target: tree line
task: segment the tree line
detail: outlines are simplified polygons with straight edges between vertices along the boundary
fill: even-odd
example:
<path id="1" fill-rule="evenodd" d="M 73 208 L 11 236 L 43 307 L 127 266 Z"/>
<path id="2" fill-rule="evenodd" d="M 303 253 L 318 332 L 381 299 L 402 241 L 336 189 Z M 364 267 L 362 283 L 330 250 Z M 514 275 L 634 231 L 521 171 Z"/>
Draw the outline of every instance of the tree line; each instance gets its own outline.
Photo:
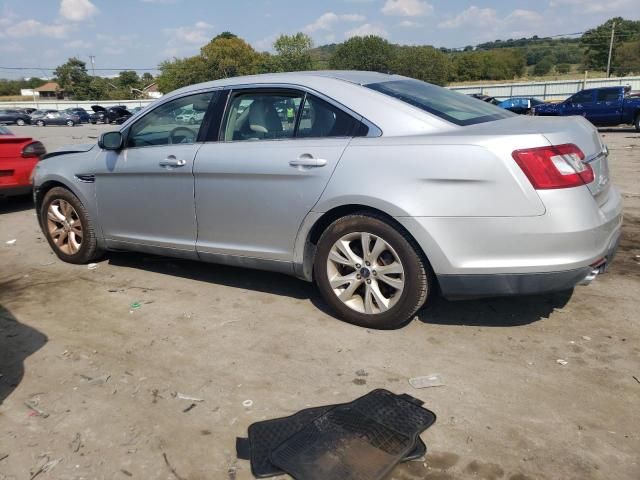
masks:
<path id="1" fill-rule="evenodd" d="M 617 17 L 587 31 L 579 38 L 547 38 L 534 36 L 529 38 L 498 40 L 456 50 L 426 46 L 409 46 L 392 44 L 383 38 L 371 35 L 351 38 L 342 43 L 314 47 L 311 38 L 303 33 L 278 36 L 273 45 L 273 53 L 257 51 L 245 40 L 230 32 L 222 32 L 201 48 L 198 54 L 190 57 L 167 60 L 160 64 L 157 79 L 147 72 L 140 77 L 135 71 L 122 71 L 117 77 L 109 78 L 89 75 L 84 61 L 73 57 L 54 71 L 56 80 L 69 96 L 76 99 L 124 99 L 133 97 L 152 82 L 157 82 L 160 91 L 168 92 L 186 85 L 233 76 L 264 73 L 324 69 L 367 70 L 400 74 L 440 85 L 452 82 L 484 80 L 512 80 L 521 77 L 530 70 L 535 75 L 545 75 L 553 71 L 560 74 L 569 72 L 574 64 L 581 70 L 606 70 L 612 29 L 615 22 L 612 72 L 617 75 L 640 74 L 640 21 L 632 21 Z M 36 78 L 27 80 L 0 80 L 0 95 L 17 95 L 20 88 L 32 88 L 44 82 Z"/>

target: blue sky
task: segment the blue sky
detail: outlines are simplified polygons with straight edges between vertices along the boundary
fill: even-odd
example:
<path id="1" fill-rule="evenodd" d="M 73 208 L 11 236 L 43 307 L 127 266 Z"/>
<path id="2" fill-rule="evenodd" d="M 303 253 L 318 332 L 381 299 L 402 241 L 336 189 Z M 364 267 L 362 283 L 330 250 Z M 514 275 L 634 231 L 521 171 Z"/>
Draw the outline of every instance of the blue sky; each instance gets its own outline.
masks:
<path id="1" fill-rule="evenodd" d="M 207 41 L 221 31 L 229 30 L 244 38 L 259 50 L 270 50 L 273 41 L 279 33 L 307 32 L 317 45 L 342 41 L 354 35 L 373 34 L 384 36 L 394 43 L 423 44 L 450 47 L 461 47 L 499 38 L 560 34 L 583 31 L 615 16 L 640 20 L 639 0 L 479 0 L 475 1 L 453 0 L 327 0 L 321 1 L 287 0 L 0 0 L 0 67 L 55 67 L 72 55 L 89 62 L 89 55 L 95 55 L 96 68 L 153 67 L 164 59 L 192 55 Z M 0 70 L 0 77 L 44 76 L 43 70 L 22 71 Z"/>

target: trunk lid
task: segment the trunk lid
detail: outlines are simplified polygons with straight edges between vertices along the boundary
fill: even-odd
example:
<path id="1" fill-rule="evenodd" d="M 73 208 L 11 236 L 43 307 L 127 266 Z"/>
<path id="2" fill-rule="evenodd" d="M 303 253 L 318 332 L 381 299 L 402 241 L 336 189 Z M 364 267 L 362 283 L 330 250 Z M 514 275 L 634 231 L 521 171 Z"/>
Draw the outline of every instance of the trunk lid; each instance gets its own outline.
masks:
<path id="1" fill-rule="evenodd" d="M 608 162 L 608 151 L 595 127 L 588 121 L 582 117 L 577 116 L 569 117 L 542 117 L 521 115 L 516 117 L 465 127 L 461 131 L 477 134 L 495 135 L 496 131 L 506 135 L 531 134 L 542 134 L 551 145 L 573 144 L 579 147 L 584 154 L 584 162 L 590 165 L 594 173 L 594 181 L 586 185 L 600 206 L 606 202 L 610 186 L 610 182 Z"/>

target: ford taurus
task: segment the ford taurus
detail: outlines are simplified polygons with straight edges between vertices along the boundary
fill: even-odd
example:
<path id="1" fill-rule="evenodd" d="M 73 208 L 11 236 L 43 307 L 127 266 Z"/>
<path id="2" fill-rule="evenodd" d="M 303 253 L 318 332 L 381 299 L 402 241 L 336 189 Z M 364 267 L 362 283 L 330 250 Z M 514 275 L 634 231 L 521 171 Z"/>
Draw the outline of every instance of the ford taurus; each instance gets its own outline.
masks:
<path id="1" fill-rule="evenodd" d="M 568 289 L 589 281 L 608 268 L 621 232 L 621 197 L 609 179 L 607 150 L 594 127 L 582 118 L 523 117 L 458 93 L 406 77 L 366 72 L 303 72 L 232 78 L 187 87 L 166 95 L 114 131 L 103 134 L 96 145 L 76 146 L 47 155 L 37 166 L 34 194 L 40 223 L 51 247 L 62 261 L 85 264 L 108 250 L 128 250 L 282 272 L 316 283 L 325 300 L 341 318 L 356 324 L 385 329 L 400 325 L 412 317 L 433 293 L 455 298 L 538 293 Z M 193 110 L 194 124 L 176 121 L 177 113 Z"/>

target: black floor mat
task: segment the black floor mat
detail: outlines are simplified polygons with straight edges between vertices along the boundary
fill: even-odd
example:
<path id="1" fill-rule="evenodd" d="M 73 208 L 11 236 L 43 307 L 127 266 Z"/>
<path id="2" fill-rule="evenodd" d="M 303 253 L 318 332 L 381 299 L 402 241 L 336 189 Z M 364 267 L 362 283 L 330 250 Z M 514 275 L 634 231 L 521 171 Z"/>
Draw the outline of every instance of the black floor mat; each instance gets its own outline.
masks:
<path id="1" fill-rule="evenodd" d="M 284 473 L 281 469 L 272 464 L 269 457 L 272 451 L 285 441 L 308 425 L 314 420 L 336 407 L 345 405 L 344 404 L 315 407 L 302 410 L 290 416 L 253 423 L 248 429 L 248 438 L 238 438 L 236 442 L 237 458 L 251 461 L 251 471 L 256 478 L 265 478 L 280 475 Z M 415 460 L 422 457 L 427 453 L 427 448 L 423 441 L 418 437 L 413 449 L 401 461 Z M 422 405 L 421 401 L 407 395 L 402 397 L 418 405 Z"/>
<path id="2" fill-rule="evenodd" d="M 435 414 L 402 396 L 380 389 L 372 392 L 350 403 L 337 406 L 318 417 L 271 452 L 271 462 L 298 480 L 380 480 L 388 473 L 414 448 L 420 433 L 435 422 Z"/>

